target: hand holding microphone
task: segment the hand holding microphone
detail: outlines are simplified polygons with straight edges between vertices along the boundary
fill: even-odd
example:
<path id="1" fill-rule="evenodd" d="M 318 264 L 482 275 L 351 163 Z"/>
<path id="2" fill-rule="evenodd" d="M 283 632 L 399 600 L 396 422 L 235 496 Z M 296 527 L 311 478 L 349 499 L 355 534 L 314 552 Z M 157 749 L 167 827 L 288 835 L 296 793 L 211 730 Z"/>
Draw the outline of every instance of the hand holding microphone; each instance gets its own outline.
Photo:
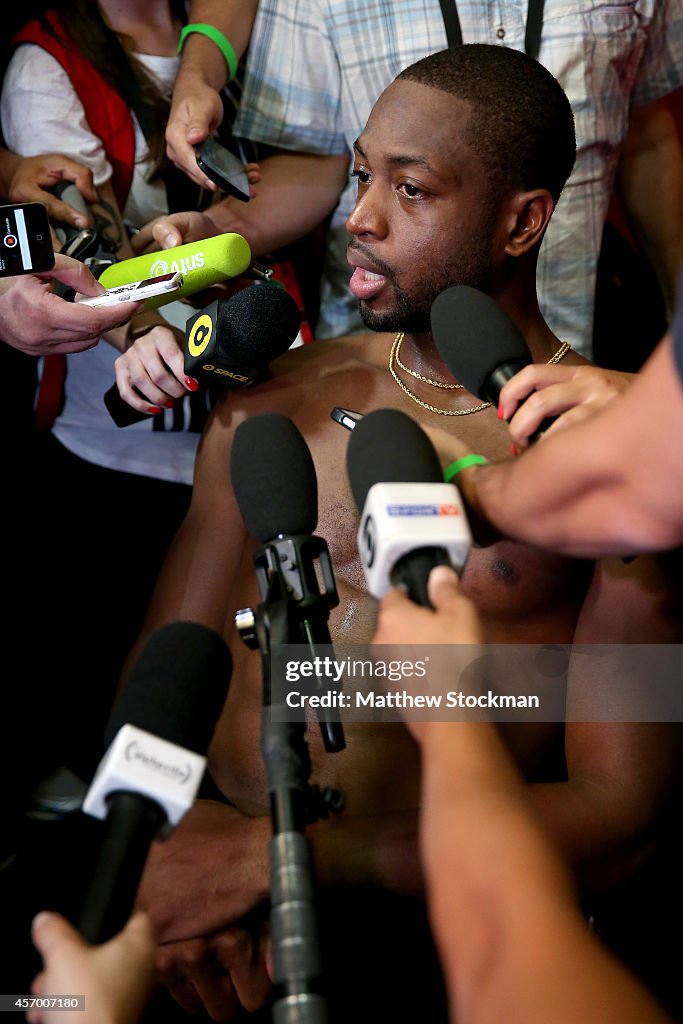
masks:
<path id="1" fill-rule="evenodd" d="M 593 415 L 628 388 L 636 378 L 636 374 L 605 369 L 587 363 L 582 365 L 561 365 L 533 364 L 525 367 L 505 384 L 500 393 L 500 403 L 504 417 L 508 422 L 510 436 L 518 451 L 528 447 L 541 420 L 555 420 L 545 433 L 576 424 Z"/>
<path id="2" fill-rule="evenodd" d="M 300 313 L 293 298 L 277 284 L 260 283 L 245 287 L 228 299 L 219 299 L 188 319 L 185 334 L 185 348 L 182 357 L 170 331 L 154 331 L 140 338 L 116 362 L 117 383 L 106 392 L 104 401 L 115 423 L 121 427 L 141 421 L 179 395 L 178 390 L 182 384 L 182 394 L 187 394 L 187 378 L 229 389 L 252 385 L 266 378 L 269 364 L 288 349 L 296 338 L 300 324 Z"/>
<path id="3" fill-rule="evenodd" d="M 433 337 L 443 361 L 454 376 L 474 395 L 498 408 L 501 391 L 505 384 L 533 360 L 525 339 L 515 324 L 490 296 L 470 286 L 459 285 L 446 288 L 433 302 L 431 310 L 431 325 Z M 529 438 L 532 442 L 538 440 L 554 421 L 552 417 L 543 420 Z"/>
<path id="4" fill-rule="evenodd" d="M 444 483 L 440 462 L 429 437 L 415 421 L 397 409 L 374 410 L 357 423 L 351 435 L 347 451 L 347 469 L 353 495 L 361 515 L 358 544 L 369 592 L 378 599 L 393 587 L 403 584 L 413 602 L 426 606 L 430 605 L 427 584 L 431 569 L 438 565 L 448 565 L 461 572 L 471 547 L 471 535 L 458 490 L 451 484 Z"/>

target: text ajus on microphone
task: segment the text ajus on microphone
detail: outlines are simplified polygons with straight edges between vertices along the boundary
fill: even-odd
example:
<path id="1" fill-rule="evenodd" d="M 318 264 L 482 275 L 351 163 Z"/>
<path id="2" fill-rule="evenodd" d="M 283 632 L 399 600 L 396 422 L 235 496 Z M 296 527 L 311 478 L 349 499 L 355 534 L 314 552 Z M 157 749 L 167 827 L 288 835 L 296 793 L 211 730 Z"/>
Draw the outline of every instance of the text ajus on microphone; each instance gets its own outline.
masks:
<path id="1" fill-rule="evenodd" d="M 225 233 L 162 251 L 145 254 L 115 263 L 105 269 L 98 280 L 107 289 L 174 272 L 178 272 L 183 275 L 183 286 L 171 296 L 159 296 L 146 300 L 144 307 L 145 311 L 157 308 L 170 301 L 188 296 L 211 287 L 224 280 L 237 277 L 246 272 L 251 263 L 251 251 L 246 239 L 236 233 Z"/>

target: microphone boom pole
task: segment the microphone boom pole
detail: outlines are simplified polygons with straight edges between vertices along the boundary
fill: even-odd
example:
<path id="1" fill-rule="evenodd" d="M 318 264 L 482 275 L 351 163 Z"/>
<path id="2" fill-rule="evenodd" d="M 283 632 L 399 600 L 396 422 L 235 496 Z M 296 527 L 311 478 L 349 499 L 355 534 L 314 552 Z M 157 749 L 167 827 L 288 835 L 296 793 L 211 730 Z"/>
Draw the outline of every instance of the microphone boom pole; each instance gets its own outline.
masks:
<path id="1" fill-rule="evenodd" d="M 307 532 L 317 518 L 317 484 L 309 450 L 294 424 L 285 416 L 268 414 L 245 421 L 236 431 L 232 460 L 233 485 L 240 508 L 253 533 L 264 542 L 253 554 L 261 600 L 253 613 L 246 609 L 237 614 L 239 632 L 249 647 L 260 649 L 263 675 L 263 704 L 261 750 L 265 766 L 273 832 L 269 849 L 273 979 L 277 991 L 272 1018 L 275 1024 L 327 1024 L 327 1003 L 321 991 L 322 966 L 316 915 L 314 873 L 306 826 L 343 809 L 344 797 L 340 791 L 310 784 L 311 762 L 306 737 L 306 719 L 295 720 L 285 701 L 286 685 L 283 654 L 291 644 L 302 643 L 313 657 L 332 651 L 327 622 L 330 608 L 339 603 L 325 540 Z M 345 747 L 342 724 L 320 708 L 319 721 L 326 750 L 337 751 Z M 274 489 L 265 511 L 260 490 L 264 480 Z M 278 509 L 280 529 L 275 529 L 270 519 L 270 509 Z M 323 581 L 322 593 L 315 570 L 317 561 Z M 261 470 L 257 477 L 253 474 L 254 462 Z"/>

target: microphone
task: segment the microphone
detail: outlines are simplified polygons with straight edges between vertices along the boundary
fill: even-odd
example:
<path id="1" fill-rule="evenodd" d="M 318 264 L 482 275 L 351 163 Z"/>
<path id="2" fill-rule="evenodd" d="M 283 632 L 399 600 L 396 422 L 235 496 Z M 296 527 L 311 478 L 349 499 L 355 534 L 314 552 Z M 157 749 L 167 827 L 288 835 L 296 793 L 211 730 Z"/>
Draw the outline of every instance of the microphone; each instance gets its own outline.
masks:
<path id="1" fill-rule="evenodd" d="M 218 299 L 187 320 L 185 330 L 186 342 L 184 368 L 186 374 L 231 388 L 254 384 L 262 379 L 269 363 L 287 350 L 297 337 L 301 324 L 301 313 L 293 297 L 278 284 L 255 284 L 242 289 L 229 299 Z"/>
<path id="2" fill-rule="evenodd" d="M 412 601 L 424 606 L 431 606 L 426 592 L 429 573 L 434 566 L 444 564 L 462 573 L 471 545 L 471 534 L 458 489 L 452 484 L 444 483 L 439 459 L 429 437 L 411 417 L 396 409 L 379 409 L 368 414 L 355 425 L 347 449 L 347 471 L 356 506 L 362 511 L 358 535 L 358 545 L 369 592 L 378 599 L 394 586 L 404 584 Z"/>
<path id="3" fill-rule="evenodd" d="M 186 374 L 218 385 L 224 389 L 255 385 L 266 378 L 269 363 L 289 349 L 296 338 L 301 324 L 301 314 L 293 297 L 277 284 L 260 283 L 247 286 L 227 299 L 217 299 L 186 321 L 184 369 Z M 149 418 L 149 414 L 135 409 L 121 398 L 115 383 L 104 395 L 105 405 L 117 426 L 122 427 Z"/>
<path id="4" fill-rule="evenodd" d="M 519 329 L 491 297 L 476 289 L 465 285 L 448 287 L 436 297 L 431 308 L 431 325 L 433 337 L 443 361 L 454 376 L 473 394 L 497 407 L 501 390 L 505 383 L 533 360 L 525 339 Z M 545 418 L 528 440 L 536 442 L 554 421 L 555 417 Z"/>
<path id="5" fill-rule="evenodd" d="M 295 424 L 286 415 L 267 413 L 246 419 L 236 427 L 231 457 L 232 486 L 241 513 L 250 532 L 262 545 L 253 556 L 262 601 L 268 595 L 272 579 L 277 576 L 282 584 L 281 591 L 287 605 L 289 635 L 286 643 L 309 645 L 313 658 L 330 656 L 331 640 L 327 623 L 330 609 L 339 603 L 329 552 L 325 540 L 313 534 L 318 518 L 318 489 L 316 471 L 309 448 Z M 345 746 L 340 722 L 330 714 L 331 709 L 319 708 L 318 713 L 324 745 L 328 751 L 339 751 Z M 328 650 L 317 653 L 322 645 Z"/>
<path id="6" fill-rule="evenodd" d="M 212 629 L 195 622 L 174 622 L 153 632 L 131 670 L 124 689 L 114 704 L 104 737 L 109 746 L 95 774 L 82 806 L 83 812 L 105 821 L 103 840 L 77 926 L 89 943 L 102 943 L 120 931 L 131 914 L 149 848 L 154 838 L 165 838 L 192 805 L 204 773 L 208 746 L 227 694 L 232 668 L 231 655 L 222 637 Z"/>
<path id="7" fill-rule="evenodd" d="M 251 261 L 251 250 L 246 240 L 238 233 L 224 233 L 219 235 L 160 251 L 144 254 L 112 264 L 101 273 L 99 280 L 105 288 L 112 288 L 163 275 L 172 272 L 180 272 L 183 276 L 183 283 L 180 289 L 168 295 L 155 296 L 146 300 L 143 309 L 148 311 L 208 288 L 227 278 L 238 277 L 249 268 Z"/>

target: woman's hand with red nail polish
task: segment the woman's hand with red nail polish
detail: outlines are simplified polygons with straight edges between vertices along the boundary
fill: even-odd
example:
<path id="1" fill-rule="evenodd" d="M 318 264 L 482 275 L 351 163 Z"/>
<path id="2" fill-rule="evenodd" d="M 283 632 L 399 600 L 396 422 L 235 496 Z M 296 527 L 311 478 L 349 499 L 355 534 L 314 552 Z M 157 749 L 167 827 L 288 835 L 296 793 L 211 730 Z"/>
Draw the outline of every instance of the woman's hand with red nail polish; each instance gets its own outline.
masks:
<path id="1" fill-rule="evenodd" d="M 166 323 L 156 323 L 139 335 L 115 361 L 116 383 L 120 395 L 131 407 L 141 412 L 149 413 L 153 409 L 172 409 L 188 392 L 185 382 L 187 378 L 184 369 L 184 333 Z"/>

